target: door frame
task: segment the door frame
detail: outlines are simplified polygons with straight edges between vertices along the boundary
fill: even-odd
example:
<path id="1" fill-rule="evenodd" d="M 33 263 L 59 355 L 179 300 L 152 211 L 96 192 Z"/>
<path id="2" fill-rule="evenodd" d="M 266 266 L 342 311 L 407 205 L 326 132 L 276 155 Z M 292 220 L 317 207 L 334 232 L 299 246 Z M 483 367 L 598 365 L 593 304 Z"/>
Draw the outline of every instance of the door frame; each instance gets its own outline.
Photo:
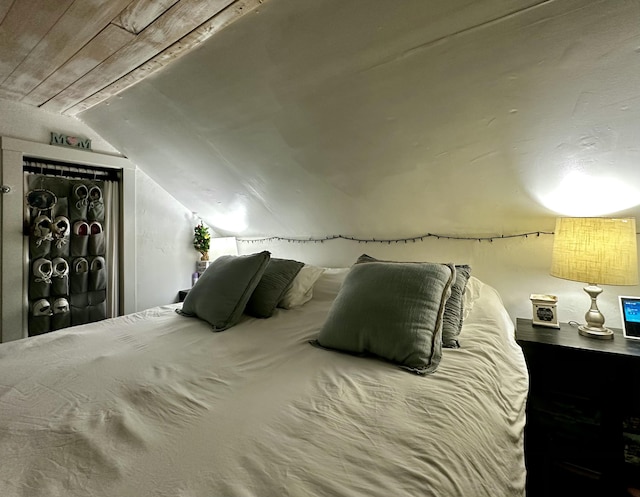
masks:
<path id="1" fill-rule="evenodd" d="M 136 166 L 126 158 L 94 152 L 0 136 L 0 187 L 8 187 L 9 191 L 0 194 L 0 343 L 28 337 L 28 304 L 27 295 L 28 273 L 28 238 L 24 234 L 24 214 L 25 198 L 23 168 L 23 156 L 37 159 L 62 161 L 72 164 L 120 169 L 122 174 L 121 218 L 120 227 L 121 231 L 120 314 L 127 314 L 135 311 L 136 307 L 135 235 L 136 231 L 135 210 L 135 194 Z"/>

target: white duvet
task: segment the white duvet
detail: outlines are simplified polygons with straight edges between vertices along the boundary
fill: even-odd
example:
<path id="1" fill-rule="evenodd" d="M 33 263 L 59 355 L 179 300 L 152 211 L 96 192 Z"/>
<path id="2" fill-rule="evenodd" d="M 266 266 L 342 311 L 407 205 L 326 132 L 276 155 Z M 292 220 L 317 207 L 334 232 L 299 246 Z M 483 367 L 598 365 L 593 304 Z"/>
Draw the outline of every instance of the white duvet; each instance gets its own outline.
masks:
<path id="1" fill-rule="evenodd" d="M 513 339 L 513 326 L 494 289 L 475 281 L 480 291 L 462 330 L 460 350 L 445 349 L 437 373 L 419 377 L 384 362 L 323 350 L 307 343 L 316 336 L 344 274 L 338 271 L 324 275 L 315 288 L 314 299 L 300 309 L 279 310 L 267 321 L 249 318 L 225 332 L 213 333 L 205 322 L 175 314 L 174 305 L 0 345 L 0 497 L 28 496 L 201 497 L 298 496 L 428 496 L 503 497 L 524 495 L 525 475 L 523 449 L 524 410 L 528 381 L 523 355 Z"/>

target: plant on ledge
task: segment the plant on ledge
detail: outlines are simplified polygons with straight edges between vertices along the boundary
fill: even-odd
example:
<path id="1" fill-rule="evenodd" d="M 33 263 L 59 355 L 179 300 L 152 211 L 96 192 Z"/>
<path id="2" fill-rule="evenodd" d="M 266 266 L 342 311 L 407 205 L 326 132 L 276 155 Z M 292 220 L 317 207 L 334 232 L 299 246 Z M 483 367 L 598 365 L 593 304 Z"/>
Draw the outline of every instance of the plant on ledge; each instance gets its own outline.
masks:
<path id="1" fill-rule="evenodd" d="M 201 260 L 205 261 L 208 260 L 208 251 L 210 247 L 210 236 L 208 227 L 201 222 L 194 228 L 194 238 L 193 245 L 196 250 L 201 253 Z"/>

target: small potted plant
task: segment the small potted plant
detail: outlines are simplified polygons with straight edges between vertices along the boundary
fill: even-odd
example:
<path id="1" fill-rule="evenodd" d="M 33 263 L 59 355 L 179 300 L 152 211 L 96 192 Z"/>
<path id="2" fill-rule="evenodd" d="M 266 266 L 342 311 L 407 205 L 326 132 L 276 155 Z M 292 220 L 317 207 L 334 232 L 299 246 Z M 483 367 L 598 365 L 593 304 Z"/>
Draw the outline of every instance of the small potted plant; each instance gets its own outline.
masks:
<path id="1" fill-rule="evenodd" d="M 206 227 L 201 221 L 194 229 L 194 239 L 193 243 L 194 247 L 197 251 L 201 253 L 201 261 L 207 261 L 209 256 L 208 251 L 210 247 L 210 236 L 209 231 L 207 225 Z"/>

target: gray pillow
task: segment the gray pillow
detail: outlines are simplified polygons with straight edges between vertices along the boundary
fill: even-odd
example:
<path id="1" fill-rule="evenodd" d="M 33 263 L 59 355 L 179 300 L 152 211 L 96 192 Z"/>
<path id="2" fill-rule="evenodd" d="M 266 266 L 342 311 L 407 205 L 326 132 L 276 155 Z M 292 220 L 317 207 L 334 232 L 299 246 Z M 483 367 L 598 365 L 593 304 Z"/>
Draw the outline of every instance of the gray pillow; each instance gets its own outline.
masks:
<path id="1" fill-rule="evenodd" d="M 443 329 L 442 334 L 443 342 L 443 346 L 447 348 L 459 348 L 458 337 L 462 328 L 463 314 L 463 301 L 462 297 L 471 273 L 471 267 L 467 265 L 455 265 L 456 277 L 451 288 L 451 294 L 446 303 L 443 319 Z M 370 262 L 397 262 L 395 261 L 382 261 L 374 258 L 366 254 L 363 254 L 357 259 L 356 264 Z"/>
<path id="2" fill-rule="evenodd" d="M 235 325 L 240 319 L 248 301 L 259 282 L 265 270 L 270 259 L 270 254 L 267 250 L 259 253 L 242 256 L 222 256 L 213 261 L 186 296 L 181 310 L 176 310 L 183 315 L 203 319 L 212 325 L 214 331 L 223 331 Z"/>
<path id="3" fill-rule="evenodd" d="M 445 312 L 443 320 L 443 347 L 450 348 L 459 348 L 458 336 L 460 334 L 463 322 L 463 295 L 469 278 L 471 274 L 471 268 L 467 265 L 456 265 L 456 278 L 452 286 L 451 294 L 445 306 Z"/>
<path id="4" fill-rule="evenodd" d="M 305 264 L 294 260 L 271 258 L 263 275 L 248 302 L 245 312 L 249 315 L 260 318 L 268 318 L 272 316 L 277 305 L 301 269 Z"/>
<path id="5" fill-rule="evenodd" d="M 371 264 L 357 264 L 352 267 L 331 307 L 328 317 L 321 329 L 317 339 L 313 343 L 322 347 L 355 354 L 370 354 L 390 361 L 412 372 L 419 374 L 433 373 L 438 367 L 442 352 L 442 320 L 445 304 L 456 273 L 452 264 L 414 263 L 380 263 Z"/>

